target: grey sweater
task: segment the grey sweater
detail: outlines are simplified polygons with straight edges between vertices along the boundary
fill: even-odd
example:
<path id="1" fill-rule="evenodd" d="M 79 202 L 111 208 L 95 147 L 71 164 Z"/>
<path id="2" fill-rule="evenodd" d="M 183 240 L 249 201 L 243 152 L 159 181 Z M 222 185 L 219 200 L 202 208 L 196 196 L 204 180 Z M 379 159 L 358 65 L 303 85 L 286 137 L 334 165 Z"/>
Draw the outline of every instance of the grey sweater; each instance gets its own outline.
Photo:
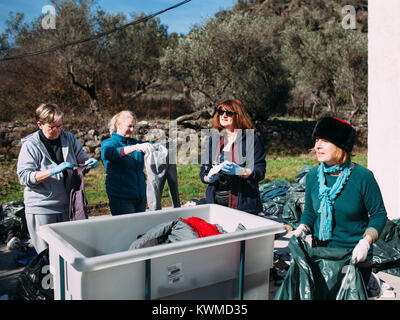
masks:
<path id="1" fill-rule="evenodd" d="M 45 146 L 41 141 L 39 135 L 39 131 L 37 131 L 21 139 L 22 144 L 18 159 L 17 172 L 20 183 L 24 186 L 24 196 L 25 212 L 32 214 L 57 214 L 69 211 L 69 198 L 71 179 L 71 174 L 68 174 L 64 185 L 63 173 L 57 174 L 40 183 L 35 180 L 35 172 L 55 168 L 57 165 L 51 158 Z M 75 165 L 84 163 L 88 157 L 81 144 L 72 133 L 66 132 L 62 130 L 60 135 L 62 150 L 64 161 L 67 161 Z"/>

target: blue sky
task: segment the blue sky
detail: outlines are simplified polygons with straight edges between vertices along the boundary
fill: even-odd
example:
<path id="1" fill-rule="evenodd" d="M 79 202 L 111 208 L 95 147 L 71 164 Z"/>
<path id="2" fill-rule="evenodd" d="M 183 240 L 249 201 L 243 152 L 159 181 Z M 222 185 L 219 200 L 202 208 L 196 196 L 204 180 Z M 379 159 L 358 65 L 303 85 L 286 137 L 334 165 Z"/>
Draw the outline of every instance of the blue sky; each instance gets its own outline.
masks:
<path id="1" fill-rule="evenodd" d="M 174 32 L 187 34 L 194 24 L 199 24 L 205 19 L 213 15 L 217 12 L 223 9 L 231 9 L 237 0 L 192 0 L 192 1 L 172 10 L 158 16 L 163 24 L 168 26 L 168 33 Z M 122 12 L 130 19 L 129 12 L 144 12 L 147 14 L 155 13 L 178 3 L 183 0 L 99 0 L 97 5 L 109 13 L 115 13 Z M 5 22 L 8 18 L 9 11 L 24 13 L 24 22 L 29 22 L 33 19 L 39 17 L 42 13 L 42 8 L 52 3 L 48 0 L 0 0 L 0 33 L 4 31 L 5 27 Z"/>

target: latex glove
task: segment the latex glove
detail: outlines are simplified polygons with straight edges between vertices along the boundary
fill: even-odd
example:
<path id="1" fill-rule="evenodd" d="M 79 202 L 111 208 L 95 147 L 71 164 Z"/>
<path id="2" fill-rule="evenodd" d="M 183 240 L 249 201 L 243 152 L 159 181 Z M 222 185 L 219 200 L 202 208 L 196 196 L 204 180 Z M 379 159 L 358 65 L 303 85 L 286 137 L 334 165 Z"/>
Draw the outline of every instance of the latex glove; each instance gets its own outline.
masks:
<path id="1" fill-rule="evenodd" d="M 297 238 L 301 237 L 301 238 L 305 239 L 308 232 L 308 229 L 306 225 L 304 224 L 300 224 L 296 229 L 294 232 L 295 237 Z"/>
<path id="2" fill-rule="evenodd" d="M 207 178 L 206 176 L 208 183 L 212 183 L 216 181 L 219 177 L 220 174 L 215 174 L 217 175 L 209 176 L 207 174 Z"/>
<path id="3" fill-rule="evenodd" d="M 54 168 L 51 169 L 50 173 L 53 177 L 56 174 L 60 173 L 67 169 L 71 169 L 73 168 L 73 164 L 69 162 L 64 162 L 58 165 Z"/>
<path id="4" fill-rule="evenodd" d="M 219 173 L 221 170 L 223 164 L 217 164 L 219 165 L 214 165 L 210 170 L 208 174 L 208 177 L 211 177 L 215 175 L 219 174 Z"/>
<path id="5" fill-rule="evenodd" d="M 95 158 L 92 158 L 88 159 L 85 163 L 85 165 L 88 165 L 92 168 L 96 168 L 98 166 L 98 162 Z"/>
<path id="6" fill-rule="evenodd" d="M 228 161 L 224 161 L 222 164 L 222 166 L 221 171 L 226 174 L 231 175 L 239 175 L 242 171 L 243 167 L 240 166 L 232 162 Z"/>
<path id="7" fill-rule="evenodd" d="M 353 257 L 351 258 L 356 260 L 356 262 L 361 262 L 365 261 L 366 258 L 369 250 L 370 249 L 370 245 L 367 239 L 363 238 L 364 239 L 361 239 L 353 250 L 352 256 Z"/>
<path id="8" fill-rule="evenodd" d="M 135 145 L 138 151 L 140 151 L 144 153 L 148 153 L 154 150 L 153 145 L 149 143 L 140 143 L 142 144 L 137 144 Z"/>

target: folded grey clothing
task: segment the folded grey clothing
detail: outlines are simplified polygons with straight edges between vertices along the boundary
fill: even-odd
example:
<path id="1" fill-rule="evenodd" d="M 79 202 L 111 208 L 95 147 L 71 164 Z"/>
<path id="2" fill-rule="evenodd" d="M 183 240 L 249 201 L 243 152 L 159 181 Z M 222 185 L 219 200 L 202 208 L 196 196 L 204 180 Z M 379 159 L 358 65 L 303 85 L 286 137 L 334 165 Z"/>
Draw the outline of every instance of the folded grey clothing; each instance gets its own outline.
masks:
<path id="1" fill-rule="evenodd" d="M 176 222 L 171 230 L 171 232 L 168 236 L 167 243 L 176 242 L 180 241 L 185 240 L 197 239 L 198 237 L 195 231 L 187 224 L 183 221 L 179 219 L 178 220 L 177 222 Z"/>
<path id="2" fill-rule="evenodd" d="M 149 247 L 154 246 L 165 243 L 171 243 L 186 240 L 197 239 L 198 237 L 196 233 L 190 226 L 180 219 L 175 220 L 159 224 L 149 230 L 139 238 L 130 245 L 129 250 Z"/>
<path id="3" fill-rule="evenodd" d="M 178 220 L 171 221 L 159 224 L 149 230 L 144 234 L 139 237 L 139 238 L 132 242 L 128 250 L 143 248 L 154 246 L 166 242 L 168 236 L 171 232 L 172 228 L 178 221 Z"/>
<path id="4" fill-rule="evenodd" d="M 174 220 L 170 221 L 159 224 L 150 229 L 142 235 L 132 242 L 128 250 L 132 250 L 154 246 L 161 244 L 170 243 L 186 240 L 198 239 L 198 235 L 188 224 L 183 221 L 179 219 Z M 220 233 L 227 233 L 220 225 L 216 224 L 215 225 Z M 247 230 L 242 224 L 239 224 L 235 231 Z"/>

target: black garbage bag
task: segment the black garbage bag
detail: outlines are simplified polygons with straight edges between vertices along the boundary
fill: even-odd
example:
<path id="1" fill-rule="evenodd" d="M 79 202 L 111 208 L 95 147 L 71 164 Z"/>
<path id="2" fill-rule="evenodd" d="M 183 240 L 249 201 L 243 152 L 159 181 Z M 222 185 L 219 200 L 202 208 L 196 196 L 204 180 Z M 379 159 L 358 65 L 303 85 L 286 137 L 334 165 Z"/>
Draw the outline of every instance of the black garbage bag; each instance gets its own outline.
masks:
<path id="1" fill-rule="evenodd" d="M 296 175 L 295 178 L 295 182 L 301 185 L 304 185 L 305 187 L 306 181 L 306 176 L 309 171 L 315 167 L 311 165 L 304 165 Z"/>
<path id="2" fill-rule="evenodd" d="M 295 229 L 297 228 L 300 223 L 300 219 L 303 211 L 304 211 L 305 199 L 305 193 L 297 192 L 290 190 L 288 192 L 288 200 L 283 207 L 282 212 L 282 218 L 285 224 L 290 226 Z"/>
<path id="3" fill-rule="evenodd" d="M 382 271 L 386 273 L 391 274 L 395 276 L 400 276 L 400 219 L 395 220 L 391 220 L 387 219 L 384 228 L 381 233 L 377 241 L 373 244 L 372 248 L 373 252 L 373 269 L 375 273 Z"/>
<path id="4" fill-rule="evenodd" d="M 54 300 L 54 290 L 52 284 L 52 280 L 49 268 L 49 250 L 45 249 L 34 258 L 24 269 L 19 275 L 18 280 L 15 299 L 18 300 Z"/>
<path id="5" fill-rule="evenodd" d="M 292 258 L 290 266 L 283 283 L 279 289 L 275 296 L 275 300 L 323 300 L 350 299 L 365 300 L 368 296 L 360 272 L 357 267 L 351 264 L 351 260 L 352 250 L 339 248 L 331 248 L 321 247 L 311 248 L 309 244 L 301 238 L 296 238 L 294 235 L 289 242 Z"/>
<path id="6" fill-rule="evenodd" d="M 305 200 L 306 176 L 306 174 L 314 167 L 309 165 L 304 165 L 296 175 L 295 179 L 295 183 L 291 185 L 286 194 L 287 200 L 283 207 L 282 218 L 285 223 L 289 225 L 295 229 L 298 227 L 303 210 L 304 212 Z"/>
<path id="7" fill-rule="evenodd" d="M 25 208 L 23 200 L 16 200 L 7 202 L 1 204 L 0 209 L 0 243 L 7 243 L 11 238 L 16 237 L 21 239 L 25 238 L 29 238 L 29 234 L 25 217 Z"/>

